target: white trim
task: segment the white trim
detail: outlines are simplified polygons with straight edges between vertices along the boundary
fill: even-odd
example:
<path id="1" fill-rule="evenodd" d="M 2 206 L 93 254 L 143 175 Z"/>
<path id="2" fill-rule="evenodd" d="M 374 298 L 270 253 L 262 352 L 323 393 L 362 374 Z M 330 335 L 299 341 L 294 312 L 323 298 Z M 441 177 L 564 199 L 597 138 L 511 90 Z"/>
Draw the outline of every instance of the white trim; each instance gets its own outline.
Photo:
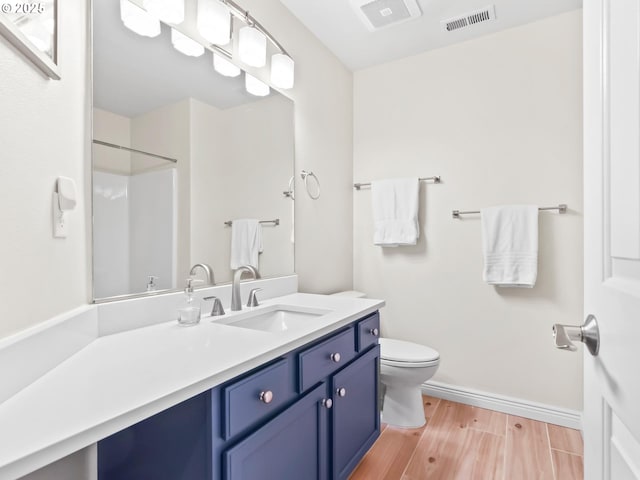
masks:
<path id="1" fill-rule="evenodd" d="M 575 429 L 582 430 L 582 412 L 529 401 L 522 399 L 466 388 L 433 381 L 422 384 L 422 393 L 443 399 L 496 411 Z"/>

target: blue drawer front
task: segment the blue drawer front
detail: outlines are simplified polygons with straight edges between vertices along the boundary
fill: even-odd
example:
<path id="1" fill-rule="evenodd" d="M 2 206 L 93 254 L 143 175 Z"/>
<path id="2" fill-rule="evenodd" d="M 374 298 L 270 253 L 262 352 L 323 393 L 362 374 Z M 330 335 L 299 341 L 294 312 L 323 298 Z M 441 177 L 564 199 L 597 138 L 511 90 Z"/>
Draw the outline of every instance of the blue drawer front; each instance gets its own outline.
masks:
<path id="1" fill-rule="evenodd" d="M 223 404 L 223 437 L 228 439 L 274 414 L 282 406 L 293 399 L 296 394 L 288 360 L 284 359 L 224 388 L 222 392 Z M 270 391 L 272 399 L 269 403 L 264 402 Z"/>
<path id="2" fill-rule="evenodd" d="M 379 312 L 375 312 L 375 313 L 357 323 L 356 330 L 356 334 L 357 348 L 358 352 L 362 352 L 374 345 L 378 343 L 380 324 Z"/>
<path id="3" fill-rule="evenodd" d="M 301 393 L 326 378 L 330 374 L 342 367 L 355 357 L 355 347 L 354 328 L 349 329 L 328 339 L 313 347 L 298 354 L 299 372 L 299 389 Z M 339 356 L 339 361 L 337 361 L 337 353 Z"/>

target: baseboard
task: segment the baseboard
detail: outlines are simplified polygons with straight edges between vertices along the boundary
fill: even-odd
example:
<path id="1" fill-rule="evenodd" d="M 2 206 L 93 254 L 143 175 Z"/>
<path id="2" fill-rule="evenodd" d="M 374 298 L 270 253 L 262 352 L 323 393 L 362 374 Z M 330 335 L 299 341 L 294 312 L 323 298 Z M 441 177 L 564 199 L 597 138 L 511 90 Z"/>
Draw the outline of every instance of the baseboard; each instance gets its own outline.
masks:
<path id="1" fill-rule="evenodd" d="M 455 386 L 433 381 L 422 384 L 422 392 L 430 396 L 478 407 L 484 408 L 531 419 L 575 429 L 582 430 L 582 416 L 581 412 L 506 396 Z"/>

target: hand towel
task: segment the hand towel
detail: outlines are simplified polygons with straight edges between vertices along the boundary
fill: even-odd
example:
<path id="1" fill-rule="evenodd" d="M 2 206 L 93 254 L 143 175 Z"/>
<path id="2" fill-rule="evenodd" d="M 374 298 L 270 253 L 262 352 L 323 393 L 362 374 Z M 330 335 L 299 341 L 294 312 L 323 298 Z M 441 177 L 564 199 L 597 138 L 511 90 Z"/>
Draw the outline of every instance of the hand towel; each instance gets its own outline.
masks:
<path id="1" fill-rule="evenodd" d="M 243 265 L 250 265 L 258 269 L 259 265 L 258 256 L 263 251 L 262 238 L 262 227 L 257 219 L 237 219 L 232 221 L 231 244 L 231 253 L 230 266 L 233 271 Z"/>
<path id="2" fill-rule="evenodd" d="M 372 181 L 372 201 L 374 228 L 374 244 L 384 247 L 394 247 L 406 245 L 415 245 L 419 236 L 418 212 L 419 198 L 419 178 L 407 178 L 403 179 L 392 179 Z"/>
<path id="3" fill-rule="evenodd" d="M 482 235 L 484 259 L 483 279 L 489 284 L 506 287 L 522 287 L 531 288 L 535 285 L 537 274 L 538 242 L 538 207 L 534 205 L 514 205 L 485 208 L 481 210 Z"/>

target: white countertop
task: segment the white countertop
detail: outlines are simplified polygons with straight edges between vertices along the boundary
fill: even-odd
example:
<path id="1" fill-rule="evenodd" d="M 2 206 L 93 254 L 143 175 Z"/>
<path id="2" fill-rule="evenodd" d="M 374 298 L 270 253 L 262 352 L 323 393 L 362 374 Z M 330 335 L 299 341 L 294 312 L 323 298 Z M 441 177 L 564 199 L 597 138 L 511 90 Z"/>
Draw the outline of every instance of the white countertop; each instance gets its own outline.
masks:
<path id="1" fill-rule="evenodd" d="M 245 329 L 213 322 L 207 317 L 194 327 L 183 327 L 172 321 L 98 338 L 74 355 L 0 405 L 0 478 L 12 478 L 23 475 L 94 443 L 99 440 L 307 343 L 380 308 L 385 303 L 380 300 L 297 293 L 264 301 L 259 308 L 277 304 L 326 309 L 331 313 L 309 320 L 309 327 L 276 333 Z"/>

